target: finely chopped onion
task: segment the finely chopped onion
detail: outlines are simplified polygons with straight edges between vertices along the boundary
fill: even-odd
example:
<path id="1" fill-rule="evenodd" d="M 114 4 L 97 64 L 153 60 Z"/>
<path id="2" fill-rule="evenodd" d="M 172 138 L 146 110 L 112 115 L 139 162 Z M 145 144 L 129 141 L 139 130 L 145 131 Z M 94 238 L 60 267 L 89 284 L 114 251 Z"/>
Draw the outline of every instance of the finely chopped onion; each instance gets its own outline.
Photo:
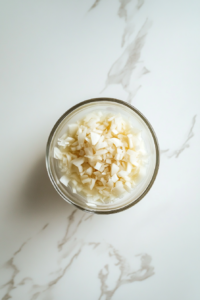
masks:
<path id="1" fill-rule="evenodd" d="M 146 170 L 147 156 L 141 134 L 138 130 L 133 128 L 130 122 L 124 120 L 121 115 L 105 114 L 101 112 L 94 112 L 73 124 L 69 124 L 67 131 L 63 136 L 58 139 L 58 146 L 54 148 L 54 158 L 58 160 L 58 166 L 62 174 L 60 181 L 63 185 L 71 187 L 73 193 L 79 193 L 85 196 L 88 201 L 97 202 L 108 203 L 122 197 L 127 193 L 130 193 L 137 183 L 139 178 L 145 176 Z"/>

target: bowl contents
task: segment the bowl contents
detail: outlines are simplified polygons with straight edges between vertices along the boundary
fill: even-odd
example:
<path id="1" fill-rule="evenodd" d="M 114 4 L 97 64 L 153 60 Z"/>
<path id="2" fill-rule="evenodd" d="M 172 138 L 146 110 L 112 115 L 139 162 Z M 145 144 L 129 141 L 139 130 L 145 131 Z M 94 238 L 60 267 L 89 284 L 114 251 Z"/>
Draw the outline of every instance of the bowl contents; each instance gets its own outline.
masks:
<path id="1" fill-rule="evenodd" d="M 123 197 L 126 193 L 130 193 L 137 184 L 140 178 L 146 175 L 146 170 L 147 156 L 141 134 L 137 129 L 132 127 L 131 123 L 127 120 L 123 119 L 121 115 L 107 114 L 100 112 L 93 112 L 86 116 L 82 119 L 73 124 L 69 124 L 66 133 L 59 138 L 57 142 L 58 146 L 54 148 L 54 158 L 58 160 L 58 166 L 61 173 L 60 181 L 63 185 L 71 187 L 73 193 L 78 193 L 82 195 L 90 202 L 96 202 L 109 203 L 115 201 L 115 199 Z"/>

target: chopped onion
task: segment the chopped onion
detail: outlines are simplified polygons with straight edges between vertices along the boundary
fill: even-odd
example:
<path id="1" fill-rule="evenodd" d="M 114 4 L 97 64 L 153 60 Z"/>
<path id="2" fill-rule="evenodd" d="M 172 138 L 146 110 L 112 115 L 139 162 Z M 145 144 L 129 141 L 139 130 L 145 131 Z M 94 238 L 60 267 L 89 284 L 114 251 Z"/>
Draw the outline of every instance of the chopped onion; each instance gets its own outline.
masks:
<path id="1" fill-rule="evenodd" d="M 96 145 L 100 138 L 100 135 L 98 133 L 92 132 L 91 133 L 91 137 L 92 145 Z"/>
<path id="2" fill-rule="evenodd" d="M 100 162 L 97 162 L 94 168 L 97 170 L 101 170 L 100 169 L 102 165 Z"/>
<path id="3" fill-rule="evenodd" d="M 118 172 L 119 168 L 114 162 L 111 166 L 111 176 L 112 176 Z"/>
<path id="4" fill-rule="evenodd" d="M 69 124 L 68 127 L 68 131 L 70 136 L 74 136 L 78 129 L 78 124 Z"/>
<path id="5" fill-rule="evenodd" d="M 92 207 L 96 202 L 105 204 L 111 202 L 116 198 L 123 197 L 124 193 L 131 192 L 136 184 L 134 180 L 138 178 L 143 178 L 146 174 L 146 169 L 145 165 L 148 159 L 141 133 L 137 129 L 133 129 L 130 124 L 119 115 L 103 114 L 100 112 L 95 112 L 88 115 L 75 123 L 68 125 L 68 131 L 58 138 L 58 146 L 54 148 L 53 157 L 58 160 L 58 166 L 64 175 L 60 177 L 60 182 L 67 187 L 70 184 L 73 193 L 83 193 L 90 203 L 86 203 Z"/>
<path id="6" fill-rule="evenodd" d="M 115 138 L 111 138 L 110 141 L 117 147 L 122 146 L 122 143 L 119 139 Z"/>
<path id="7" fill-rule="evenodd" d="M 79 166 L 82 164 L 83 164 L 84 160 L 84 158 L 80 158 L 82 157 L 75 159 L 71 161 L 71 163 L 78 167 Z"/>
<path id="8" fill-rule="evenodd" d="M 70 180 L 66 175 L 64 175 L 60 178 L 60 182 L 66 186 L 68 186 L 68 184 Z"/>
<path id="9" fill-rule="evenodd" d="M 111 179 L 112 179 L 112 180 L 114 183 L 119 179 L 116 174 L 114 174 Z"/>
<path id="10" fill-rule="evenodd" d="M 63 156 L 62 152 L 56 147 L 54 147 L 54 158 L 56 159 L 60 159 L 61 160 Z"/>

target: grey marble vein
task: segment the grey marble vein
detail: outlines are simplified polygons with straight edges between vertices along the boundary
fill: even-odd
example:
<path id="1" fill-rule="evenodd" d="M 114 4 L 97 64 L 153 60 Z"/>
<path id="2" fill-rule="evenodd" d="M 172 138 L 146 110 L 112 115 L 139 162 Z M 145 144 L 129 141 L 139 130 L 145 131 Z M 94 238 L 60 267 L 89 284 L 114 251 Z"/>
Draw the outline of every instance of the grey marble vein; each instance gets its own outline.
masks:
<path id="1" fill-rule="evenodd" d="M 49 223 L 46 223 L 42 229 L 40 230 L 43 231 L 48 227 Z"/>
<path id="2" fill-rule="evenodd" d="M 77 223 L 75 221 L 75 214 L 76 214 L 78 210 L 76 208 L 70 215 L 68 218 L 68 222 L 65 234 L 61 241 L 59 241 L 58 246 L 59 251 L 61 251 L 63 247 L 67 242 L 68 240 L 72 238 L 77 231 L 79 227 L 83 221 L 86 221 L 92 218 L 94 216 L 90 214 L 89 217 L 87 213 L 83 213 L 80 218 L 77 222 Z M 69 234 L 70 228 L 72 227 L 72 223 L 73 225 L 76 223 L 76 225 L 75 225 L 71 234 Z"/>
<path id="3" fill-rule="evenodd" d="M 137 79 L 145 74 L 149 73 L 149 72 L 140 60 L 142 48 L 143 48 L 148 31 L 152 23 L 147 19 L 142 26 L 135 38 L 126 48 L 122 54 L 113 64 L 110 69 L 108 73 L 106 82 L 105 87 L 103 91 L 110 85 L 116 84 L 121 85 L 124 90 L 128 93 L 127 101 L 130 102 L 140 87 L 138 84 L 133 87 L 130 85 L 131 79 L 133 72 L 137 70 Z"/>
<path id="4" fill-rule="evenodd" d="M 127 20 L 127 12 L 126 8 L 127 4 L 131 2 L 133 0 L 119 0 L 120 4 L 119 11 L 118 9 L 118 14 L 120 18 L 125 18 L 123 19 Z"/>
<path id="5" fill-rule="evenodd" d="M 96 8 L 99 3 L 101 0 L 95 0 L 95 1 L 91 7 L 90 7 L 89 11 L 90 11 L 95 8 Z"/>
<path id="6" fill-rule="evenodd" d="M 197 115 L 194 115 L 192 119 L 191 125 L 188 133 L 185 140 L 180 147 L 176 150 L 170 151 L 170 149 L 166 149 L 159 151 L 162 153 L 160 154 L 165 154 L 168 158 L 172 158 L 173 157 L 178 158 L 183 151 L 190 147 L 190 141 L 194 136 L 194 128 L 196 121 L 196 119 Z"/>
<path id="7" fill-rule="evenodd" d="M 140 9 L 144 5 L 144 0 L 119 0 L 120 5 L 118 11 L 118 16 L 125 20 L 125 27 L 122 35 L 121 42 L 121 46 L 123 47 L 127 44 L 126 48 L 120 56 L 112 65 L 107 75 L 107 79 L 104 88 L 102 92 L 109 86 L 114 84 L 121 85 L 124 90 L 127 94 L 127 101 L 130 103 L 142 85 L 137 82 L 142 76 L 150 72 L 144 65 L 144 63 L 139 61 L 141 54 L 142 49 L 144 45 L 147 33 L 152 23 L 147 19 L 139 31 L 135 38 L 128 45 L 127 43 L 133 33 L 135 28 L 134 21 L 134 16 Z M 92 9 L 96 8 L 100 1 L 101 0 L 96 0 L 92 6 L 89 11 Z M 131 4 L 133 7 L 128 8 L 126 7 Z M 133 79 L 133 83 L 131 83 L 131 79 Z"/>
<path id="8" fill-rule="evenodd" d="M 97 248 L 100 244 L 98 241 L 98 243 L 96 242 L 89 242 L 88 245 L 94 246 L 93 249 Z"/>
<path id="9" fill-rule="evenodd" d="M 39 284 L 30 276 L 26 276 L 17 283 L 16 277 L 20 272 L 20 268 L 15 264 L 14 260 L 31 238 L 24 242 L 20 247 L 13 255 L 11 259 L 7 262 L 7 266 L 13 270 L 10 280 L 1 287 L 2 288 L 8 287 L 6 293 L 1 300 L 7 300 L 12 298 L 11 292 L 21 286 L 29 287 L 30 292 L 30 300 L 36 300 L 40 297 L 49 297 L 53 287 L 62 279 L 73 264 L 76 259 L 81 255 L 82 251 L 85 247 L 90 247 L 94 251 L 100 247 L 100 251 L 104 251 L 108 257 L 108 263 L 99 272 L 98 278 L 100 279 L 101 285 L 101 294 L 99 298 L 100 300 L 104 295 L 107 300 L 111 299 L 114 294 L 121 285 L 132 282 L 146 279 L 154 274 L 152 265 L 150 265 L 151 259 L 149 255 L 145 254 L 140 255 L 141 263 L 141 267 L 136 271 L 131 271 L 128 263 L 124 257 L 111 245 L 103 244 L 97 241 L 93 241 L 85 242 L 81 240 L 78 240 L 74 237 L 83 222 L 89 222 L 93 216 L 79 211 L 75 208 L 69 216 L 67 220 L 67 227 L 64 236 L 59 245 L 60 245 L 61 249 L 55 245 L 57 252 L 57 258 L 61 257 L 62 266 L 57 262 L 57 269 L 49 273 L 50 279 L 44 284 Z M 107 281 L 109 275 L 114 275 L 109 267 L 110 259 L 114 260 L 116 266 L 119 270 L 120 274 L 115 284 L 114 288 L 109 288 Z M 43 229 L 47 228 L 47 224 L 35 235 L 41 234 Z M 67 247 L 61 247 L 65 245 Z"/>
<path id="10" fill-rule="evenodd" d="M 12 291 L 12 290 L 16 288 L 15 283 L 15 279 L 18 274 L 20 271 L 16 265 L 14 261 L 15 257 L 22 251 L 23 247 L 27 244 L 30 239 L 30 237 L 27 241 L 23 242 L 21 246 L 19 248 L 13 255 L 5 264 L 6 269 L 7 268 L 10 268 L 13 272 L 13 273 L 9 281 L 2 285 L 1 288 L 7 287 L 7 291 L 5 295 L 3 296 L 2 300 L 7 300 L 11 298 L 12 298 L 10 294 Z"/>
<path id="11" fill-rule="evenodd" d="M 65 274 L 67 270 L 72 264 L 75 259 L 80 255 L 82 249 L 80 248 L 72 257 L 69 262 L 64 268 L 59 271 L 61 271 L 59 275 L 53 280 L 51 281 L 46 285 L 40 286 L 36 286 L 41 288 L 41 290 L 33 294 L 33 297 L 32 295 L 31 300 L 36 300 L 38 297 L 39 296 L 44 293 L 48 290 L 54 285 L 56 285 L 59 281 Z"/>
<path id="12" fill-rule="evenodd" d="M 121 5 L 120 6 L 118 11 L 118 15 L 119 17 L 124 19 L 125 23 L 125 26 L 121 41 L 121 46 L 123 47 L 129 39 L 132 34 L 133 33 L 135 28 L 134 21 L 134 17 L 135 15 L 142 6 L 144 4 L 144 0 L 139 0 L 135 1 L 129 0 L 120 0 Z M 134 6 L 132 10 L 130 9 L 129 8 L 130 12 L 128 13 L 127 5 L 132 2 L 134 2 Z"/>
<path id="13" fill-rule="evenodd" d="M 75 218 L 75 214 L 77 213 L 77 209 L 73 210 L 72 212 L 67 219 L 68 219 L 68 222 L 65 234 L 61 241 L 59 241 L 58 245 L 58 249 L 61 250 L 62 250 L 63 245 L 68 241 L 69 237 L 68 235 L 69 233 L 70 228 Z"/>
<path id="14" fill-rule="evenodd" d="M 138 0 L 137 3 L 137 9 L 140 9 L 144 3 L 144 0 Z"/>
<path id="15" fill-rule="evenodd" d="M 154 269 L 151 265 L 151 258 L 148 254 L 144 254 L 136 255 L 140 257 L 141 263 L 140 268 L 136 271 L 129 272 L 129 268 L 127 264 L 126 259 L 120 255 L 118 251 L 111 245 L 110 246 L 110 256 L 114 256 L 117 261 L 116 265 L 117 265 L 120 271 L 120 274 L 118 278 L 114 287 L 115 288 L 109 289 L 107 282 L 106 282 L 108 278 L 109 274 L 109 264 L 106 264 L 103 269 L 100 270 L 99 274 L 99 278 L 101 282 L 101 293 L 99 299 L 100 300 L 101 300 L 103 296 L 105 300 L 109 300 L 113 297 L 114 293 L 118 290 L 120 286 L 125 284 L 132 283 L 136 281 L 142 281 L 148 278 L 153 275 L 154 275 Z"/>

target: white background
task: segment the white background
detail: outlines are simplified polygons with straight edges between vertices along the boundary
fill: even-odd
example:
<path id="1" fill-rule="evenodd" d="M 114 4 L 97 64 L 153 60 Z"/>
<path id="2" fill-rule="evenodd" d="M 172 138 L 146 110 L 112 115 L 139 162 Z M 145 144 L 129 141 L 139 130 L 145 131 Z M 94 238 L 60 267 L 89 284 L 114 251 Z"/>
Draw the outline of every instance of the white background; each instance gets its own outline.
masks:
<path id="1" fill-rule="evenodd" d="M 199 71 L 200 67 L 200 2 L 196 0 L 181 0 L 172 1 L 146 0 L 139 10 L 134 8 L 143 2 L 131 0 L 125 7 L 127 18 L 120 18 L 118 12 L 120 5 L 127 1 L 109 0 L 100 0 L 97 6 L 89 11 L 93 4 L 93 0 L 21 1 L 0 1 L 0 132 L 1 136 L 0 183 L 0 243 L 1 247 L 0 264 L 0 299 L 33 300 L 95 299 L 130 300 L 134 299 L 147 300 L 196 300 L 200 298 L 199 282 L 200 223 L 199 213 L 200 207 L 199 174 L 200 158 L 200 127 L 199 123 L 200 97 Z M 105 96 L 127 100 L 127 92 L 120 83 L 110 85 L 101 93 L 105 85 L 110 68 L 117 62 L 117 70 L 120 74 L 121 56 L 136 39 L 139 31 L 148 18 L 149 25 L 139 57 L 131 71 L 131 79 L 128 87 L 134 94 L 134 89 L 141 86 L 130 102 L 147 117 L 155 129 L 162 152 L 160 169 L 156 182 L 146 197 L 134 207 L 119 214 L 106 216 L 91 215 L 75 210 L 73 219 L 68 218 L 74 209 L 58 196 L 51 185 L 46 173 L 44 159 L 46 142 L 51 129 L 59 117 L 74 104 L 90 98 Z M 150 263 L 153 269 L 151 276 L 141 281 L 127 282 L 128 274 L 140 269 L 141 263 L 139 254 L 146 255 L 152 259 Z M 112 295 L 108 293 L 115 288 L 121 272 L 125 272 L 126 282 L 117 288 Z M 105 265 L 108 265 L 109 274 L 105 281 L 107 287 L 102 287 L 103 279 L 98 276 L 101 269 L 106 274 Z M 126 27 L 130 35 L 122 48 L 121 44 L 123 33 Z M 140 75 L 141 67 L 148 69 L 149 73 Z M 63 241 L 62 250 L 57 246 Z M 66 233 L 68 224 L 70 230 Z"/>

